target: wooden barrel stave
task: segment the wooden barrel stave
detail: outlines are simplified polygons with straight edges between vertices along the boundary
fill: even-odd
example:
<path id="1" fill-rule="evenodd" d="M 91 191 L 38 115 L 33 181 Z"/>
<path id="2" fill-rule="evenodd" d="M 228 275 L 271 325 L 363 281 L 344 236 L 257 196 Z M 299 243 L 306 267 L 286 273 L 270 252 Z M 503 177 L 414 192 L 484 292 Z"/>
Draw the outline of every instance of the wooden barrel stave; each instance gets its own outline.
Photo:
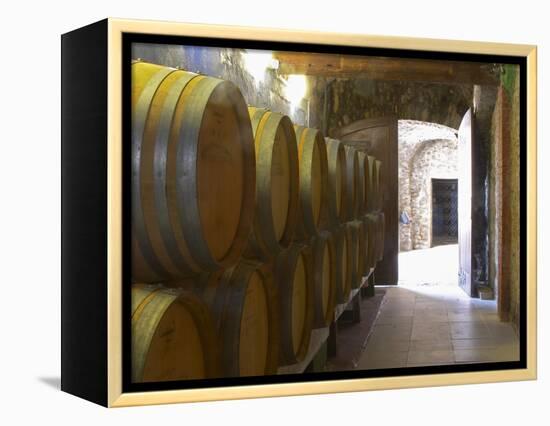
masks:
<path id="1" fill-rule="evenodd" d="M 356 219 L 360 212 L 360 208 L 362 201 L 362 184 L 360 174 L 360 169 L 358 152 L 354 147 L 346 145 L 345 147 L 346 159 L 346 166 L 347 170 L 346 174 L 347 182 L 347 192 L 348 196 L 347 203 L 348 221 L 352 221 Z"/>
<path id="2" fill-rule="evenodd" d="M 139 258 L 133 262 L 137 268 L 144 269 L 148 276 L 134 274 L 134 278 L 139 281 L 144 280 L 148 281 L 153 277 L 158 281 L 174 272 L 169 260 L 164 265 L 159 257 L 166 259 L 163 252 L 155 253 L 150 236 L 146 229 L 144 213 L 142 206 L 142 196 L 141 173 L 143 158 L 142 153 L 151 151 L 143 148 L 148 115 L 154 98 L 165 79 L 177 70 L 150 64 L 136 64 L 132 65 L 142 67 L 142 72 L 133 74 L 132 97 L 137 100 L 133 101 L 132 122 L 133 126 L 132 133 L 132 225 L 134 230 L 133 235 L 135 249 L 139 250 Z M 195 75 L 189 75 L 191 79 Z"/>
<path id="3" fill-rule="evenodd" d="M 280 340 L 280 354 L 279 359 L 281 365 L 289 365 L 302 361 L 306 356 L 309 346 L 314 317 L 314 292 L 313 269 L 311 261 L 310 247 L 300 244 L 292 244 L 289 248 L 278 255 L 275 261 L 275 282 L 279 296 Z"/>
<path id="4" fill-rule="evenodd" d="M 369 200 L 371 188 L 370 187 L 371 173 L 369 161 L 369 157 L 367 153 L 359 150 L 358 155 L 360 172 L 360 176 L 362 183 L 362 203 L 359 209 L 359 217 L 360 217 L 367 213 L 369 208 Z"/>
<path id="5" fill-rule="evenodd" d="M 353 148 L 357 151 L 358 167 L 358 186 L 357 190 L 358 196 L 357 200 L 358 200 L 356 211 L 355 219 L 359 219 L 364 214 L 365 210 L 366 196 L 368 192 L 365 188 L 365 182 L 366 180 L 365 175 L 366 171 L 365 164 L 365 153 L 364 153 L 356 148 Z"/>
<path id="6" fill-rule="evenodd" d="M 349 272 L 350 288 L 356 288 L 358 284 L 355 284 L 358 279 L 358 255 L 359 243 L 357 229 L 351 225 L 351 222 L 347 222 L 345 225 L 345 230 L 348 238 L 349 244 L 349 263 L 350 267 Z"/>
<path id="7" fill-rule="evenodd" d="M 334 319 L 334 314 L 336 290 L 336 250 L 333 237 L 331 233 L 327 231 L 322 231 L 317 237 L 313 237 L 311 241 L 311 253 L 313 269 L 314 293 L 314 327 L 319 328 L 328 326 Z"/>
<path id="8" fill-rule="evenodd" d="M 286 116 L 263 109 L 248 107 L 255 139 L 256 163 L 256 201 L 254 222 L 244 256 L 253 259 L 269 260 L 283 249 L 288 247 L 293 238 L 298 218 L 299 189 L 298 156 L 297 146 L 294 128 L 290 119 Z"/>
<path id="9" fill-rule="evenodd" d="M 352 262 L 352 256 L 353 250 L 351 244 L 351 239 L 346 229 L 346 224 L 343 224 L 336 229 L 333 233 L 334 237 L 336 254 L 336 280 L 335 285 L 336 289 L 336 293 L 335 297 L 336 303 L 343 303 L 348 301 L 350 290 L 351 292 L 352 272 L 353 265 Z"/>
<path id="10" fill-rule="evenodd" d="M 322 133 L 317 129 L 295 126 L 296 137 L 298 146 L 299 172 L 299 207 L 298 222 L 295 235 L 295 241 L 306 242 L 325 228 L 324 219 L 326 218 L 328 181 L 326 144 Z"/>
<path id="11" fill-rule="evenodd" d="M 327 214 L 327 219 L 331 229 L 346 221 L 348 216 L 347 207 L 347 191 L 348 185 L 346 179 L 346 153 L 343 144 L 338 140 L 329 138 L 325 138 L 327 151 L 328 173 L 328 192 L 327 199 L 328 203 Z"/>
<path id="12" fill-rule="evenodd" d="M 376 190 L 374 182 L 374 174 L 375 162 L 376 160 L 374 156 L 368 155 L 367 157 L 368 169 L 366 174 L 367 188 L 366 213 L 369 213 L 375 210 L 376 199 Z"/>
<path id="13" fill-rule="evenodd" d="M 133 233 L 142 258 L 140 267 L 133 270 L 134 281 L 160 281 L 179 278 L 206 270 L 214 270 L 228 266 L 236 261 L 244 249 L 253 216 L 255 176 L 254 151 L 251 125 L 242 95 L 232 83 L 183 71 L 139 62 L 132 64 L 133 78 L 137 83 L 133 86 L 132 195 L 132 211 Z"/>
<path id="14" fill-rule="evenodd" d="M 376 214 L 370 213 L 363 217 L 363 221 L 365 225 L 367 238 L 367 249 L 366 264 L 369 269 L 376 267 L 376 261 L 378 246 L 377 242 L 378 238 L 377 222 L 377 218 Z"/>
<path id="15" fill-rule="evenodd" d="M 349 225 L 352 230 L 352 236 L 355 246 L 354 279 L 352 282 L 352 288 L 358 288 L 361 284 L 362 278 L 368 272 L 366 259 L 367 259 L 368 242 L 365 237 L 367 235 L 363 221 L 359 220 L 349 222 Z"/>
<path id="16" fill-rule="evenodd" d="M 378 217 L 378 228 L 377 226 L 378 234 L 378 238 L 377 242 L 378 248 L 378 254 L 376 258 L 377 261 L 382 261 L 383 259 L 384 252 L 385 234 L 385 216 L 383 212 L 379 212 Z"/>
<path id="17" fill-rule="evenodd" d="M 383 209 L 383 194 L 381 186 L 381 174 L 382 162 L 379 160 L 375 160 L 374 165 L 373 173 L 374 191 L 375 196 L 374 207 L 375 212 Z"/>
<path id="18" fill-rule="evenodd" d="M 247 260 L 242 260 L 233 267 L 226 270 L 202 274 L 191 281 L 193 289 L 207 304 L 212 314 L 220 348 L 220 357 L 223 377 L 257 376 L 275 374 L 278 366 L 279 344 L 278 292 L 273 280 L 273 272 L 270 265 Z M 190 279 L 176 284 L 182 286 L 189 286 Z"/>
<path id="19" fill-rule="evenodd" d="M 164 288 L 160 286 L 136 284 L 132 287 L 132 382 L 149 382 L 211 378 L 219 376 L 219 367 L 218 348 L 213 323 L 206 306 L 191 292 Z"/>

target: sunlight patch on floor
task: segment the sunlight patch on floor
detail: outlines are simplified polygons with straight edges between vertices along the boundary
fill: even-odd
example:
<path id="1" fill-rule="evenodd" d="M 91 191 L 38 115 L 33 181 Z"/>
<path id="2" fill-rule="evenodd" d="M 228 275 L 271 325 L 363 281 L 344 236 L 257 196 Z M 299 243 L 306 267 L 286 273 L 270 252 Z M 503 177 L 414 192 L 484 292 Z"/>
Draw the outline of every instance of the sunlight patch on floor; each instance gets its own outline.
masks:
<path id="1" fill-rule="evenodd" d="M 458 286 L 458 244 L 453 244 L 424 249 L 408 251 L 399 253 L 399 286 L 428 286 L 433 285 Z"/>

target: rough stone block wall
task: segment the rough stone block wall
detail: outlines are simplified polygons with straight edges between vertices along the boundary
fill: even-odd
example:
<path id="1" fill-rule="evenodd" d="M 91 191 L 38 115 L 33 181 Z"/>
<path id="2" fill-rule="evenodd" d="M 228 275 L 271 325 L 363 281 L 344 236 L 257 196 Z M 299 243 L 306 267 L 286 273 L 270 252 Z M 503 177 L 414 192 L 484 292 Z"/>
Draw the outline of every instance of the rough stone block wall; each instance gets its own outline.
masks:
<path id="1" fill-rule="evenodd" d="M 266 70 L 264 81 L 257 81 L 247 70 L 244 57 L 245 51 L 240 49 L 188 46 L 145 44 L 134 44 L 132 54 L 132 58 L 173 67 L 179 67 L 186 70 L 231 81 L 238 86 L 247 104 L 251 106 L 270 109 L 270 110 L 288 115 L 295 124 L 306 125 L 311 121 L 319 122 L 316 117 L 311 117 L 307 106 L 308 100 L 304 101 L 300 108 L 294 108 L 284 94 L 284 82 L 281 76 L 278 76 L 275 70 Z"/>
<path id="2" fill-rule="evenodd" d="M 355 79 L 337 79 L 321 81 L 315 87 L 315 91 L 312 97 L 325 96 L 326 88 L 326 103 L 318 105 L 317 116 L 326 117 L 326 126 L 327 134 L 331 135 L 339 128 L 361 119 L 393 116 L 402 119 L 425 121 L 441 124 L 454 128 L 458 127 L 463 116 L 471 103 L 473 89 L 472 85 L 395 81 L 386 81 L 370 80 L 365 77 Z"/>
<path id="3" fill-rule="evenodd" d="M 458 179 L 458 140 L 440 140 L 428 141 L 419 149 L 411 160 L 409 174 L 410 178 L 410 199 L 412 220 L 411 225 L 411 237 L 413 249 L 422 249 L 431 247 L 432 232 L 432 188 L 431 179 Z"/>
<path id="4" fill-rule="evenodd" d="M 415 156 L 427 143 L 439 140 L 446 140 L 457 141 L 456 130 L 441 125 L 413 120 L 399 120 L 398 130 L 399 138 L 399 212 L 405 212 L 411 220 L 411 224 L 400 224 L 400 251 L 405 251 L 412 250 L 414 245 L 412 233 L 413 224 L 418 220 L 413 215 L 411 208 L 411 161 Z M 424 173 L 430 174 L 429 164 L 425 164 L 429 167 L 424 169 Z M 456 161 L 456 155 L 453 155 L 448 161 Z M 415 170 L 416 175 L 423 173 L 423 170 Z M 428 216 L 429 211 L 425 210 L 420 213 Z M 431 209 L 431 202 L 427 208 Z M 429 242 L 424 241 L 424 245 Z"/>
<path id="5" fill-rule="evenodd" d="M 502 282 L 500 281 L 502 272 L 502 200 L 503 138 L 503 92 L 501 88 L 497 95 L 497 99 L 492 119 L 489 174 L 489 262 L 488 269 L 489 279 L 488 283 L 494 289 L 495 295 L 495 299 L 499 301 L 501 290 Z"/>
<path id="6" fill-rule="evenodd" d="M 510 221 L 504 225 L 509 233 L 509 255 L 510 265 L 509 269 L 510 275 L 510 321 L 518 326 L 519 325 L 520 305 L 520 172 L 520 128 L 519 123 L 520 113 L 519 90 L 519 82 L 518 73 L 511 70 L 510 71 L 515 74 L 509 91 L 510 103 L 509 125 L 510 135 L 509 157 L 510 161 L 509 167 L 506 173 L 509 173 L 508 186 L 504 188 L 504 194 L 507 194 L 509 198 L 510 216 Z"/>
<path id="7" fill-rule="evenodd" d="M 519 94 L 519 80 L 516 66 L 505 66 L 501 78 L 502 84 L 498 91 L 496 105 L 492 118 L 490 161 L 489 172 L 490 191 L 489 202 L 489 282 L 496 291 L 500 318 L 505 321 L 510 321 L 515 327 L 519 327 L 520 307 L 520 171 Z"/>

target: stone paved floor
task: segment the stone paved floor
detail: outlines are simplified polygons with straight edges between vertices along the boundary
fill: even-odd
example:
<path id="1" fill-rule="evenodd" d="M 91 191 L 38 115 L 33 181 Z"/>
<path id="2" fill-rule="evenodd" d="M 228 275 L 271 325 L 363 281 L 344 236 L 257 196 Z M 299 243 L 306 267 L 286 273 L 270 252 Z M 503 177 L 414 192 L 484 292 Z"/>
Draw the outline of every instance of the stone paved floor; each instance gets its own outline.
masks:
<path id="1" fill-rule="evenodd" d="M 372 369 L 499 361 L 513 361 L 519 359 L 519 346 L 517 336 L 511 324 L 499 322 L 495 301 L 484 301 L 477 299 L 471 299 L 460 289 L 449 273 L 442 268 L 437 273 L 430 267 L 446 260 L 439 252 L 436 256 L 430 256 L 430 250 L 438 251 L 439 247 L 434 249 L 408 252 L 400 255 L 400 275 L 404 278 L 398 287 L 388 287 L 377 318 L 357 366 L 358 369 Z M 453 262 L 457 246 L 445 246 L 444 251 L 447 256 L 447 265 Z"/>
<path id="2" fill-rule="evenodd" d="M 422 249 L 399 253 L 399 284 L 416 286 L 420 284 L 441 285 L 446 285 L 457 286 L 458 268 L 458 244 L 433 247 L 429 249 Z"/>

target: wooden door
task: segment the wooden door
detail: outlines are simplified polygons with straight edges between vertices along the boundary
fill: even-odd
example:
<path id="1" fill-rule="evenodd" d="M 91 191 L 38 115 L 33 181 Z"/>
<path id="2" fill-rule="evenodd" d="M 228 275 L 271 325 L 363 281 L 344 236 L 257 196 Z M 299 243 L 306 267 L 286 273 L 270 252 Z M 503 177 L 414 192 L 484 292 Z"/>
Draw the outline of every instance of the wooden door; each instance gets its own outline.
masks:
<path id="1" fill-rule="evenodd" d="M 374 156 L 382 161 L 381 180 L 382 200 L 386 223 L 383 260 L 376 266 L 376 284 L 396 285 L 398 281 L 398 262 L 399 240 L 398 209 L 398 148 L 397 117 L 384 117 L 382 118 L 366 119 L 357 121 L 339 129 L 334 136 L 347 144 L 351 144 Z"/>
<path id="2" fill-rule="evenodd" d="M 458 234 L 459 256 L 459 285 L 469 296 L 473 296 L 472 275 L 472 186 L 472 143 L 474 136 L 473 114 L 470 108 L 464 116 L 459 128 L 458 137 L 459 182 L 458 185 Z"/>

